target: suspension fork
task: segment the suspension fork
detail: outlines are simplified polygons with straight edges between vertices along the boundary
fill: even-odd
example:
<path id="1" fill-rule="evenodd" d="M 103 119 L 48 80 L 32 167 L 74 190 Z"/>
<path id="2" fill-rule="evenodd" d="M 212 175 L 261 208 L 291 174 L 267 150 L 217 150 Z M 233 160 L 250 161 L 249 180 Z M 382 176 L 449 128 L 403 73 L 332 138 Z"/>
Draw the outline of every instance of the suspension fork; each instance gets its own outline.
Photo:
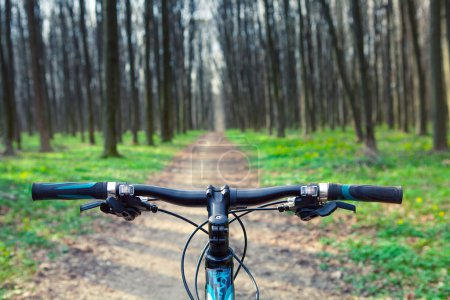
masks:
<path id="1" fill-rule="evenodd" d="M 209 185 L 206 191 L 208 215 L 209 247 L 205 261 L 206 284 L 205 291 L 207 300 L 235 300 L 235 295 L 233 277 L 233 257 L 231 248 L 229 246 L 229 226 L 228 213 L 230 205 L 230 188 L 226 185 L 219 189 Z"/>

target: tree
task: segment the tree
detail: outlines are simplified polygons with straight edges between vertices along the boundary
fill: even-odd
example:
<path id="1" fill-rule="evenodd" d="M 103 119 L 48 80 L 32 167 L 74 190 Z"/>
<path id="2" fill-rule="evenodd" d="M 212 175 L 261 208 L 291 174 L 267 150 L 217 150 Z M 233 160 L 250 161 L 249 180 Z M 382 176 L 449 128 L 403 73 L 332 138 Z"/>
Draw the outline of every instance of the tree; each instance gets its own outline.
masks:
<path id="1" fill-rule="evenodd" d="M 145 0 L 145 14 L 144 18 L 145 20 L 144 24 L 145 28 L 145 60 L 144 64 L 145 72 L 145 82 L 146 104 L 146 129 L 147 145 L 154 145 L 153 134 L 154 136 L 153 119 L 153 93 L 152 72 L 150 64 L 152 40 L 153 14 L 153 0 Z"/>
<path id="2" fill-rule="evenodd" d="M 104 114 L 105 118 L 104 125 L 104 144 L 103 157 L 116 157 L 120 156 L 117 149 L 116 111 L 120 96 L 119 67 L 118 35 L 117 14 L 117 0 L 104 0 L 102 8 L 103 10 L 103 16 L 102 20 L 104 37 L 103 41 L 104 75 L 104 93 L 105 97 L 104 101 Z"/>
<path id="3" fill-rule="evenodd" d="M 367 70 L 368 68 L 366 60 L 364 53 L 364 44 L 363 27 L 361 17 L 361 12 L 360 7 L 359 0 L 352 0 L 352 10 L 354 26 L 355 46 L 355 51 L 358 58 L 361 85 L 362 95 L 362 102 L 364 110 L 365 138 L 364 137 L 365 144 L 369 151 L 376 152 L 377 150 L 374 132 L 374 129 L 372 117 L 372 105 L 371 94 L 369 90 Z"/>
<path id="4" fill-rule="evenodd" d="M 444 98 L 443 83 L 442 55 L 441 36 L 441 18 L 442 0 L 430 0 L 429 15 L 430 25 L 429 23 L 430 37 L 430 51 L 431 93 L 433 120 L 433 127 L 434 131 L 433 136 L 433 149 L 436 151 L 447 151 L 448 149 L 447 135 L 448 121 L 447 105 Z"/>
<path id="5" fill-rule="evenodd" d="M 80 14 L 80 30 L 82 35 L 82 39 L 85 64 L 84 66 L 85 82 L 88 104 L 87 102 L 88 114 L 88 118 L 89 142 L 91 145 L 95 144 L 94 127 L 94 114 L 92 90 L 91 85 L 92 77 L 91 63 L 89 51 L 88 47 L 87 34 L 85 19 L 85 0 L 79 0 Z"/>
<path id="6" fill-rule="evenodd" d="M 187 82 L 187 90 L 188 96 L 187 101 L 188 101 L 187 105 L 186 116 L 186 125 L 187 129 L 193 129 L 193 121 L 192 114 L 193 98 L 192 75 L 194 60 L 194 41 L 195 31 L 196 25 L 194 17 L 195 7 L 195 0 L 189 0 L 189 8 L 190 16 L 188 30 L 188 59 Z"/>
<path id="7" fill-rule="evenodd" d="M 19 6 L 17 12 L 17 26 L 18 24 L 20 50 L 19 55 L 23 58 L 22 67 L 22 71 L 23 81 L 25 85 L 24 91 L 25 95 L 24 97 L 25 111 L 25 122 L 27 129 L 29 135 L 32 135 L 33 131 L 33 127 L 32 125 L 34 120 L 32 112 L 32 107 L 31 103 L 32 99 L 31 94 L 31 86 L 30 81 L 31 81 L 29 69 L 29 59 L 27 43 L 24 32 L 24 29 L 22 23 L 22 19 Z"/>
<path id="8" fill-rule="evenodd" d="M 80 47 L 76 23 L 73 8 L 73 2 L 67 2 L 67 7 L 69 15 L 71 22 L 72 36 L 72 40 L 73 52 L 73 59 L 71 59 L 72 73 L 73 77 L 72 94 L 72 100 L 73 104 L 78 111 L 77 129 L 81 132 L 81 141 L 84 142 L 85 141 L 84 128 L 84 99 L 82 91 L 81 77 L 80 66 L 82 64 Z"/>
<path id="9" fill-rule="evenodd" d="M 286 37 L 287 59 L 287 97 L 289 102 L 294 104 L 294 110 L 298 111 L 298 94 L 296 80 L 297 77 L 295 59 L 295 28 L 291 25 L 293 25 L 293 18 L 291 15 L 290 0 L 284 0 L 285 33 Z M 299 118 L 298 117 L 299 114 L 294 114 L 293 122 L 298 123 Z M 250 71 L 251 69 L 250 65 L 249 67 Z"/>
<path id="10" fill-rule="evenodd" d="M 45 114 L 47 109 L 46 90 L 46 85 L 44 76 L 43 59 L 42 60 L 43 54 L 42 27 L 39 20 L 39 16 L 40 12 L 38 0 L 29 0 L 25 2 L 25 8 L 27 13 L 29 40 L 29 46 L 31 54 L 31 62 L 34 93 L 34 107 L 36 124 L 40 133 L 40 148 L 41 152 L 48 152 L 53 150 L 50 144 L 50 134 L 47 121 L 46 123 Z"/>
<path id="11" fill-rule="evenodd" d="M 419 91 L 419 100 L 418 115 L 419 124 L 417 127 L 417 131 L 419 135 L 426 135 L 427 131 L 426 125 L 427 121 L 426 108 L 426 89 L 425 74 L 423 70 L 421 58 L 421 50 L 419 44 L 419 40 L 418 27 L 416 18 L 415 14 L 416 10 L 416 5 L 414 0 L 408 0 L 407 2 L 408 18 L 410 26 L 411 37 L 413 45 L 414 54 L 416 69 L 418 77 Z"/>
<path id="12" fill-rule="evenodd" d="M 304 134 L 310 134 L 310 107 L 310 90 L 311 86 L 310 83 L 310 79 L 307 68 L 306 61 L 306 50 L 304 45 L 305 37 L 305 26 L 302 11 L 302 3 L 298 0 L 297 3 L 298 7 L 299 21 L 299 39 L 300 57 L 302 80 L 302 90 L 303 92 L 302 103 L 300 104 L 302 120 L 302 125 Z"/>
<path id="13" fill-rule="evenodd" d="M 171 52 L 170 45 L 170 35 L 169 12 L 170 0 L 162 0 L 162 15 L 163 37 L 163 69 L 164 73 L 163 90 L 164 97 L 162 111 L 162 118 L 161 129 L 162 141 L 167 142 L 172 140 L 173 136 L 173 104 L 171 84 L 172 84 Z"/>
<path id="14" fill-rule="evenodd" d="M 10 17 L 11 13 L 11 4 L 9 0 L 6 0 L 5 5 L 6 17 L 7 15 L 6 22 L 6 47 L 8 55 L 4 54 L 2 42 L 0 36 L 0 55 L 1 73 L 3 81 L 3 86 L 4 90 L 3 101 L 5 124 L 5 132 L 4 136 L 5 142 L 5 148 L 4 155 L 11 156 L 15 154 L 13 143 L 15 128 L 15 119 L 16 113 L 14 92 L 13 67 L 13 60 L 11 60 L 12 51 L 11 40 L 11 29 L 10 31 L 11 21 Z M 0 21 L 0 33 L 1 31 L 1 19 Z"/>
<path id="15" fill-rule="evenodd" d="M 283 101 L 281 93 L 280 82 L 280 72 L 279 68 L 280 66 L 279 55 L 275 45 L 274 34 L 276 32 L 274 14 L 274 8 L 272 2 L 268 0 L 264 0 L 264 4 L 266 17 L 266 26 L 268 49 L 270 57 L 271 66 L 271 70 L 273 75 L 273 89 L 275 100 L 277 116 L 277 137 L 285 137 L 285 118 Z"/>
<path id="16" fill-rule="evenodd" d="M 389 128 L 392 129 L 394 128 L 394 116 L 393 101 L 391 83 L 392 78 L 391 77 L 392 70 L 391 55 L 391 28 L 392 4 L 392 0 L 388 0 L 388 1 L 385 7 L 386 19 L 386 32 L 384 54 L 383 68 L 384 72 L 384 93 L 385 103 L 384 101 L 386 116 L 386 121 Z"/>
<path id="17" fill-rule="evenodd" d="M 132 20 L 131 16 L 132 10 L 130 0 L 126 0 L 126 20 L 127 42 L 128 53 L 130 69 L 129 75 L 130 77 L 131 103 L 132 119 L 131 117 L 132 127 L 131 125 L 133 143 L 138 145 L 138 132 L 140 125 L 139 105 L 138 92 L 136 84 L 136 79 L 134 57 L 135 55 L 133 47 L 132 36 Z"/>
<path id="18" fill-rule="evenodd" d="M 324 17 L 328 25 L 328 29 L 335 56 L 336 61 L 338 66 L 338 69 L 344 90 L 347 96 L 348 101 L 353 115 L 354 121 L 355 130 L 358 142 L 363 141 L 363 133 L 361 125 L 361 119 L 359 109 L 357 108 L 355 96 L 354 92 L 350 83 L 345 64 L 345 58 L 342 50 L 338 43 L 338 39 L 333 20 L 332 19 L 329 7 L 325 0 L 320 0 L 321 5 Z"/>

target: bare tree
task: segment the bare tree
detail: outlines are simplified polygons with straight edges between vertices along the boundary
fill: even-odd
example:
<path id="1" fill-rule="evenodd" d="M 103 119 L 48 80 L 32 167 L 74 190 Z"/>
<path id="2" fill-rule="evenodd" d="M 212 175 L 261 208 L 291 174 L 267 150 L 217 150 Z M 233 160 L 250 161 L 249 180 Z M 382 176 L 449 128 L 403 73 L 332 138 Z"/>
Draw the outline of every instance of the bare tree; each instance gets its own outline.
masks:
<path id="1" fill-rule="evenodd" d="M 82 36 L 83 47 L 84 57 L 84 64 L 85 84 L 87 96 L 88 104 L 87 102 L 88 114 L 88 118 L 89 142 L 91 145 L 95 144 L 94 127 L 94 114 L 93 99 L 92 90 L 91 86 L 93 77 L 92 75 L 91 62 L 89 50 L 88 46 L 86 25 L 85 18 L 85 0 L 79 0 L 80 14 L 80 18 L 79 22 L 80 24 L 80 29 Z"/>
<path id="2" fill-rule="evenodd" d="M 104 38 L 103 42 L 104 73 L 103 77 L 105 81 L 103 85 L 105 89 L 104 93 L 105 97 L 104 104 L 104 113 L 105 117 L 104 132 L 104 144 L 103 157 L 115 157 L 120 156 L 117 149 L 116 113 L 118 106 L 120 94 L 119 67 L 118 35 L 117 14 L 117 0 L 104 0 L 102 8 L 103 12 L 102 16 Z"/>
<path id="3" fill-rule="evenodd" d="M 43 152 L 47 152 L 52 150 L 50 143 L 50 134 L 47 121 L 46 123 L 45 114 L 47 109 L 46 90 L 46 86 L 44 75 L 42 47 L 43 44 L 41 26 L 39 18 L 40 10 L 38 0 L 29 0 L 25 2 L 25 8 L 27 13 L 29 40 L 29 45 L 31 56 L 31 63 L 33 80 L 34 94 L 34 107 L 36 124 L 40 133 L 40 150 Z"/>
<path id="4" fill-rule="evenodd" d="M 271 65 L 271 70 L 273 75 L 272 81 L 276 107 L 277 117 L 277 137 L 285 137 L 285 118 L 283 101 L 281 93 L 280 82 L 280 72 L 279 68 L 280 66 L 279 55 L 275 45 L 274 35 L 276 31 L 275 24 L 274 13 L 274 9 L 273 5 L 272 0 L 264 0 L 265 11 L 266 17 L 266 26 L 268 49 L 270 57 Z"/>
<path id="5" fill-rule="evenodd" d="M 130 79 L 129 79 L 131 95 L 131 106 L 132 116 L 131 121 L 132 125 L 131 127 L 132 135 L 132 139 L 134 144 L 138 144 L 138 131 L 140 126 L 139 105 L 138 92 L 136 84 L 135 58 L 135 54 L 132 39 L 133 39 L 132 24 L 132 9 L 130 0 L 126 0 L 126 21 L 127 41 L 128 55 L 129 59 L 130 71 L 129 73 Z"/>
<path id="6" fill-rule="evenodd" d="M 151 54 L 152 39 L 153 29 L 153 0 L 145 0 L 145 24 L 144 22 L 145 30 L 145 60 L 144 64 L 145 72 L 145 83 L 146 105 L 146 129 L 147 145 L 154 145 L 154 141 L 153 137 L 154 133 L 153 118 L 153 93 L 152 72 L 150 64 Z"/>
<path id="7" fill-rule="evenodd" d="M 430 13 L 429 17 L 430 23 L 430 56 L 431 78 L 431 94 L 434 132 L 433 137 L 433 149 L 436 151 L 448 151 L 448 146 L 447 135 L 448 121 L 447 104 L 444 98 L 443 83 L 442 53 L 441 38 L 441 18 L 442 0 L 430 0 Z"/>
<path id="8" fill-rule="evenodd" d="M 321 6 L 323 11 L 324 17 L 328 25 L 328 29 L 334 51 L 337 64 L 342 83 L 347 96 L 352 113 L 353 114 L 355 130 L 358 141 L 362 141 L 364 137 L 361 125 L 361 119 L 359 110 L 356 103 L 355 95 L 348 76 L 345 64 L 345 58 L 342 50 L 339 44 L 338 39 L 333 20 L 332 19 L 329 7 L 325 0 L 320 0 Z"/>
<path id="9" fill-rule="evenodd" d="M 163 90 L 164 98 L 162 110 L 162 117 L 161 130 L 162 140 L 165 142 L 171 141 L 173 137 L 173 102 L 171 85 L 172 83 L 171 54 L 170 41 L 170 31 L 169 14 L 170 0 L 162 0 L 162 16 L 163 38 L 163 48 L 164 52 L 163 57 L 164 73 Z"/>
<path id="10" fill-rule="evenodd" d="M 368 149 L 373 152 L 377 151 L 376 143 L 375 139 L 373 122 L 372 117 L 372 101 L 371 94 L 369 90 L 369 85 L 368 81 L 367 68 L 368 70 L 366 59 L 364 53 L 364 40 L 360 6 L 359 0 L 352 0 L 352 10 L 354 26 L 355 44 L 355 51 L 358 58 L 360 75 L 362 94 L 362 102 L 364 110 L 365 137 L 364 138 L 365 144 Z"/>
<path id="11" fill-rule="evenodd" d="M 15 120 L 16 112 L 14 92 L 14 82 L 13 78 L 14 74 L 13 64 L 13 60 L 11 60 L 12 51 L 11 40 L 11 29 L 10 31 L 11 21 L 10 17 L 11 13 L 11 4 L 9 0 L 6 0 L 5 4 L 6 18 L 6 44 L 7 54 L 4 53 L 1 38 L 0 39 L 0 55 L 1 73 L 3 81 L 3 86 L 4 90 L 3 101 L 5 124 L 5 132 L 4 136 L 5 142 L 5 148 L 4 155 L 11 156 L 15 154 L 13 143 L 16 123 Z M 1 31 L 1 23 L 0 25 L 0 33 Z"/>

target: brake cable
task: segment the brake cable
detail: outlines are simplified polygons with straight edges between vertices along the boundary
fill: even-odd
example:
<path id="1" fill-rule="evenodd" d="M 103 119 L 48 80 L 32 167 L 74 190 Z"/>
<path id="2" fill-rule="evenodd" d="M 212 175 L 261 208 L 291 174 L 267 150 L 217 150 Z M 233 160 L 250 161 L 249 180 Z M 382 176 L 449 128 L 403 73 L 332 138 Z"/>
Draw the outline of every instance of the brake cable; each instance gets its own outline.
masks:
<path id="1" fill-rule="evenodd" d="M 183 249 L 181 259 L 181 272 L 183 284 L 188 295 L 191 300 L 195 300 L 193 297 L 188 285 L 186 279 L 184 268 L 185 254 L 186 256 L 187 249 L 192 239 L 199 230 L 209 222 L 208 219 L 201 224 L 197 226 L 197 227 L 191 234 L 187 240 Z"/>
<path id="2" fill-rule="evenodd" d="M 243 233 L 244 239 L 244 243 L 243 254 L 242 254 L 240 262 L 236 271 L 234 275 L 234 280 L 236 279 L 244 260 L 246 256 L 247 249 L 248 243 L 248 239 L 246 230 L 245 226 L 238 216 L 234 213 L 232 213 L 232 214 L 238 221 L 241 227 Z M 194 283 L 196 296 L 198 300 L 199 299 L 198 290 L 198 275 L 201 263 L 206 252 L 206 251 L 209 247 L 209 243 L 208 241 L 203 249 L 201 255 L 200 255 L 196 266 Z"/>
<path id="3" fill-rule="evenodd" d="M 158 207 L 158 212 L 162 212 L 180 219 L 194 226 L 194 227 L 198 227 L 199 225 L 194 222 L 183 216 L 172 212 L 164 209 L 159 209 Z M 209 234 L 208 233 L 205 229 L 201 228 L 200 230 L 204 232 L 205 234 Z"/>
<path id="4" fill-rule="evenodd" d="M 287 202 L 287 200 L 278 200 L 280 201 L 276 201 L 268 203 L 265 204 L 257 207 L 258 208 L 264 208 L 273 205 L 282 204 Z M 252 211 L 256 209 L 257 208 L 250 208 L 245 210 L 247 211 L 243 213 L 238 216 L 240 218 L 252 212 Z M 230 224 L 234 222 L 237 219 L 235 218 L 234 218 L 229 221 Z"/>

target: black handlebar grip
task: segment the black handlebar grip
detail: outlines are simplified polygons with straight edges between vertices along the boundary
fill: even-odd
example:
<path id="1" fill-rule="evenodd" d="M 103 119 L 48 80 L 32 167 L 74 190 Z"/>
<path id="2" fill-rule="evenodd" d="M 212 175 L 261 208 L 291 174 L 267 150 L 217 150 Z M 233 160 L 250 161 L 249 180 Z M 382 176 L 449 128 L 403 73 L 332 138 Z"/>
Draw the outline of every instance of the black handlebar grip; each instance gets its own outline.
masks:
<path id="1" fill-rule="evenodd" d="M 107 199 L 107 182 L 92 182 L 84 183 L 66 182 L 64 183 L 33 183 L 32 188 L 32 200 L 66 199 L 70 200 L 83 199 Z"/>
<path id="2" fill-rule="evenodd" d="M 383 186 L 361 185 L 333 184 L 329 184 L 328 191 L 328 200 L 352 200 L 370 202 L 377 202 L 398 204 L 402 203 L 403 192 L 401 186 Z"/>

